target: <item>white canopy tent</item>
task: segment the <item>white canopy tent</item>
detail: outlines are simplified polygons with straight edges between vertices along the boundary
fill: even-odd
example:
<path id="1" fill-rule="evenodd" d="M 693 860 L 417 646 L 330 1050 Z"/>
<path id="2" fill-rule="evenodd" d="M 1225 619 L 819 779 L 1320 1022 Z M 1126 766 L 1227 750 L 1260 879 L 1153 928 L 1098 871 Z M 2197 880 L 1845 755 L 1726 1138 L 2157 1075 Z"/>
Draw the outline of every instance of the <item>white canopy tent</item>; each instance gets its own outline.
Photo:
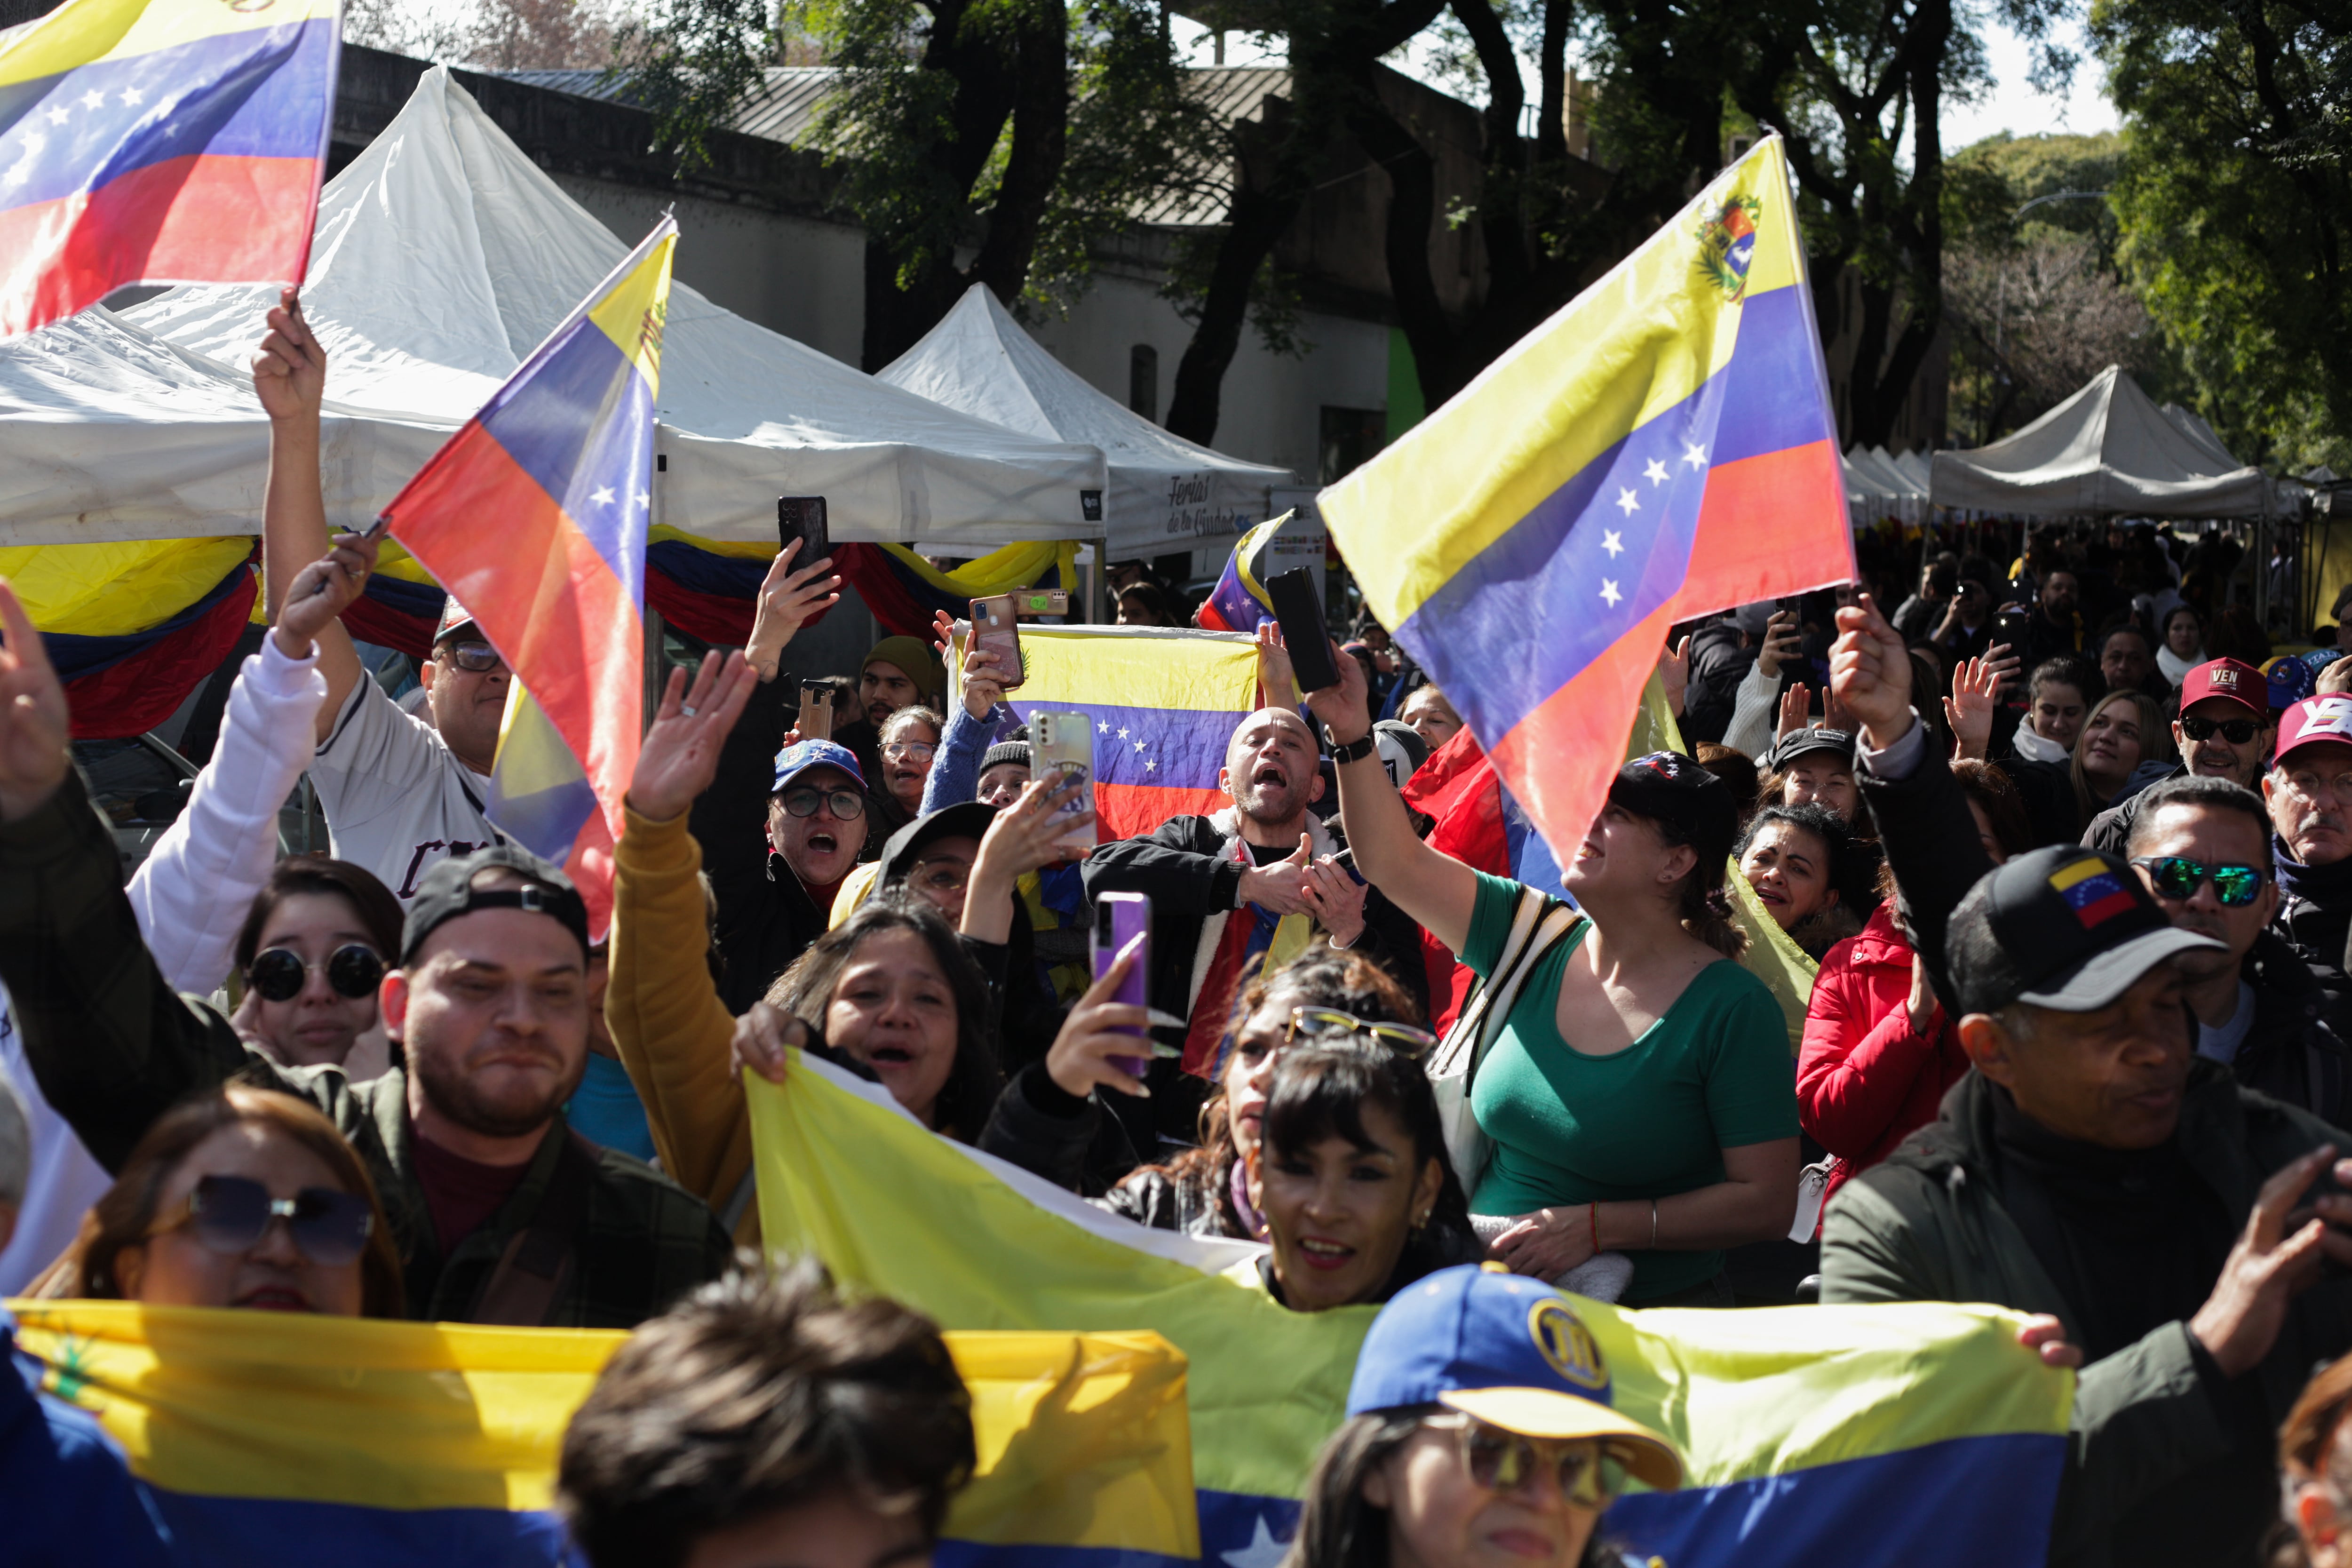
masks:
<path id="1" fill-rule="evenodd" d="M 1234 458 L 1181 438 L 1118 403 L 1058 362 L 1022 328 L 985 286 L 976 284 L 922 340 L 877 374 L 877 379 L 950 408 L 1045 440 L 1087 443 L 1101 448 L 1109 465 L 1105 521 L 1110 560 L 1188 549 L 1197 537 L 1229 535 L 1267 516 L 1268 487 L 1291 483 L 1289 470 Z"/>
<path id="2" fill-rule="evenodd" d="M 304 300 L 306 315 L 331 353 L 330 393 L 346 407 L 389 422 L 450 428 L 469 416 L 630 248 L 539 169 L 439 68 L 434 68 L 394 122 L 323 192 Z M 665 461 L 658 520 L 708 538 L 772 541 L 778 494 L 825 496 L 835 538 L 898 542 L 975 552 L 1018 541 L 1097 537 L 1084 493 L 1105 488 L 1103 457 L 1090 447 L 1037 439 L 945 409 L 727 311 L 684 284 L 674 284 L 665 331 L 656 446 Z M 274 289 L 209 285 L 174 289 L 125 314 L 131 325 L 226 365 L 241 364 Z M 370 519 L 422 458 L 375 464 L 398 478 L 376 495 L 347 485 L 341 523 Z"/>
<path id="3" fill-rule="evenodd" d="M 1879 456 L 1892 464 L 1915 489 L 1916 493 L 1923 499 L 1928 495 L 1932 480 L 1932 470 L 1927 456 L 1918 450 L 1910 450 L 1888 458 L 1885 447 L 1877 448 Z"/>
<path id="4" fill-rule="evenodd" d="M 2269 485 L 2259 469 L 2233 465 L 2215 439 L 2210 448 L 2159 409 L 2126 374 L 2111 365 L 2072 396 L 2018 432 L 1979 449 L 1934 455 L 1932 499 L 1939 506 L 2036 516 L 2133 515 L 2184 517 L 2261 517 L 2270 510 Z"/>
<path id="5" fill-rule="evenodd" d="M 2241 467 L 2209 423 L 2199 415 L 2177 403 L 2168 403 L 2160 409 L 2164 416 L 2197 447 L 2230 471 Z"/>
<path id="6" fill-rule="evenodd" d="M 1856 444 L 1843 456 L 1850 506 L 1859 503 L 1867 514 L 1863 521 L 1871 521 L 1890 514 L 1906 522 L 1917 521 L 1926 506 L 1926 491 L 1882 450 L 1874 451 Z"/>

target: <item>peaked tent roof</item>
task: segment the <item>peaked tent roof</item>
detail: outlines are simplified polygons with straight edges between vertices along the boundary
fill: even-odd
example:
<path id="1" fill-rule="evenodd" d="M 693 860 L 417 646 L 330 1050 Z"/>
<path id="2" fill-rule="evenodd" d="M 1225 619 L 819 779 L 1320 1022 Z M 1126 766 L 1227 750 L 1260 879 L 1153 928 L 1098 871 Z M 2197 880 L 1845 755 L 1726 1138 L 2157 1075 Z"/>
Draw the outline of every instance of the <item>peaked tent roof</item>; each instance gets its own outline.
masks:
<path id="1" fill-rule="evenodd" d="M 877 379 L 949 407 L 1042 439 L 1083 442 L 1101 448 L 1110 468 L 1104 519 L 1108 559 L 1164 552 L 1194 537 L 1229 534 L 1266 516 L 1267 486 L 1292 482 L 1289 470 L 1234 458 L 1181 438 L 1123 406 L 1062 364 L 1024 331 L 985 286 L 976 284 L 924 338 L 877 375 Z"/>
<path id="2" fill-rule="evenodd" d="M 322 192 L 304 308 L 331 353 L 330 391 L 358 409 L 452 424 L 466 420 L 629 248 L 534 164 L 438 66 L 425 75 L 401 114 Z M 826 496 L 835 537 L 987 548 L 1024 540 L 1097 536 L 1100 525 L 1085 520 L 1081 492 L 1105 487 L 1102 456 L 1088 447 L 1039 440 L 941 408 L 723 310 L 684 283 L 674 285 L 665 328 L 657 443 L 667 461 L 657 520 L 714 539 L 772 539 L 778 494 Z M 125 314 L 134 324 L 205 355 L 240 363 L 275 289 L 210 285 L 176 289 Z"/>
<path id="3" fill-rule="evenodd" d="M 2016 433 L 1974 451 L 1936 453 L 1933 467 L 1933 500 L 1943 506 L 2042 516 L 2076 516 L 2120 513 L 2182 517 L 2254 516 L 2269 510 L 2269 486 L 2258 468 L 2231 466 L 2168 418 L 2120 367 L 2109 366 L 2072 396 Z"/>
<path id="4" fill-rule="evenodd" d="M 2242 466 L 2228 450 L 2210 424 L 2202 416 L 2177 403 L 2167 403 L 2160 410 L 2169 421 L 2210 458 L 2232 471 Z"/>

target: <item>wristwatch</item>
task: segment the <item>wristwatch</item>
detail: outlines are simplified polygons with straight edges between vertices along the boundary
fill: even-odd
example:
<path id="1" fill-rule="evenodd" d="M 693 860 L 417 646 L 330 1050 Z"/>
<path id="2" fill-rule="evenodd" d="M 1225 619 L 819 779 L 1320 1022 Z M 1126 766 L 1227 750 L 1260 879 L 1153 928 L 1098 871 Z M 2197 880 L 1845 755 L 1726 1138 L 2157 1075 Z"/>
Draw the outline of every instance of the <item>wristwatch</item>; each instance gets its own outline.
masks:
<path id="1" fill-rule="evenodd" d="M 1376 749 L 1375 732 L 1370 731 L 1354 742 L 1344 743 L 1339 742 L 1327 723 L 1322 728 L 1322 739 L 1335 763 L 1342 765 L 1360 761 L 1372 754 Z"/>

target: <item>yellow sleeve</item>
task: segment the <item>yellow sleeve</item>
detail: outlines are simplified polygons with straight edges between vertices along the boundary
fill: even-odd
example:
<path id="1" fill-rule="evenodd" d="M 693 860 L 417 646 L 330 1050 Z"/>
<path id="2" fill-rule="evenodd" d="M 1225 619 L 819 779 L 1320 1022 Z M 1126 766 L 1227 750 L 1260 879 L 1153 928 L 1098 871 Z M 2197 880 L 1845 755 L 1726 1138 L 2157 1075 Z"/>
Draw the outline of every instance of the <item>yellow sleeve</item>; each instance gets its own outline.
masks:
<path id="1" fill-rule="evenodd" d="M 678 1184 L 722 1213 L 751 1168 L 751 1133 L 742 1087 L 731 1058 L 733 1018 L 720 999 L 706 962 L 708 932 L 704 896 L 698 878 L 702 856 L 684 816 L 658 823 L 629 811 L 615 855 L 614 901 L 604 1014 L 621 1060 L 642 1101 L 663 1168 Z M 737 1242 L 755 1246 L 760 1238 L 757 1204 L 747 1204 L 733 1230 Z"/>

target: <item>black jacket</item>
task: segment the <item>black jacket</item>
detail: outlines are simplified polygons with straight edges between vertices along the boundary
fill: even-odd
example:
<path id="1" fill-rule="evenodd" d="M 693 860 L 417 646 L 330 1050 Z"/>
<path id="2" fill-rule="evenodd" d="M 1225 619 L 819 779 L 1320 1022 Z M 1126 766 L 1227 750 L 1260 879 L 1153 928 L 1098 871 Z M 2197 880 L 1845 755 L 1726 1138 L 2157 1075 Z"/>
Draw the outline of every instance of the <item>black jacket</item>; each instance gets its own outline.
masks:
<path id="1" fill-rule="evenodd" d="M 1703 741 L 1720 742 L 1733 717 L 1738 689 L 1758 658 L 1758 647 L 1747 645 L 1739 628 L 1726 618 L 1704 626 L 1691 636 L 1688 677 L 1681 728 L 1686 742 L 1694 745 Z"/>
<path id="2" fill-rule="evenodd" d="M 2264 931 L 2249 952 L 2241 973 L 2255 994 L 2255 1017 L 2231 1067 L 2240 1083 L 2284 1103 L 2297 1107 L 2336 1127 L 2352 1129 L 2352 1055 L 2331 1020 L 2341 999 L 2290 945 L 2272 931 Z"/>
<path id="3" fill-rule="evenodd" d="M 2093 816 L 2081 840 L 2085 846 L 2121 857 L 2127 856 L 2127 842 L 2149 786 L 2174 778 L 2187 775 L 2186 765 L 2175 764 L 2170 771 L 2140 783 L 2137 769 L 2131 780 L 2127 780 L 2122 798 Z"/>

